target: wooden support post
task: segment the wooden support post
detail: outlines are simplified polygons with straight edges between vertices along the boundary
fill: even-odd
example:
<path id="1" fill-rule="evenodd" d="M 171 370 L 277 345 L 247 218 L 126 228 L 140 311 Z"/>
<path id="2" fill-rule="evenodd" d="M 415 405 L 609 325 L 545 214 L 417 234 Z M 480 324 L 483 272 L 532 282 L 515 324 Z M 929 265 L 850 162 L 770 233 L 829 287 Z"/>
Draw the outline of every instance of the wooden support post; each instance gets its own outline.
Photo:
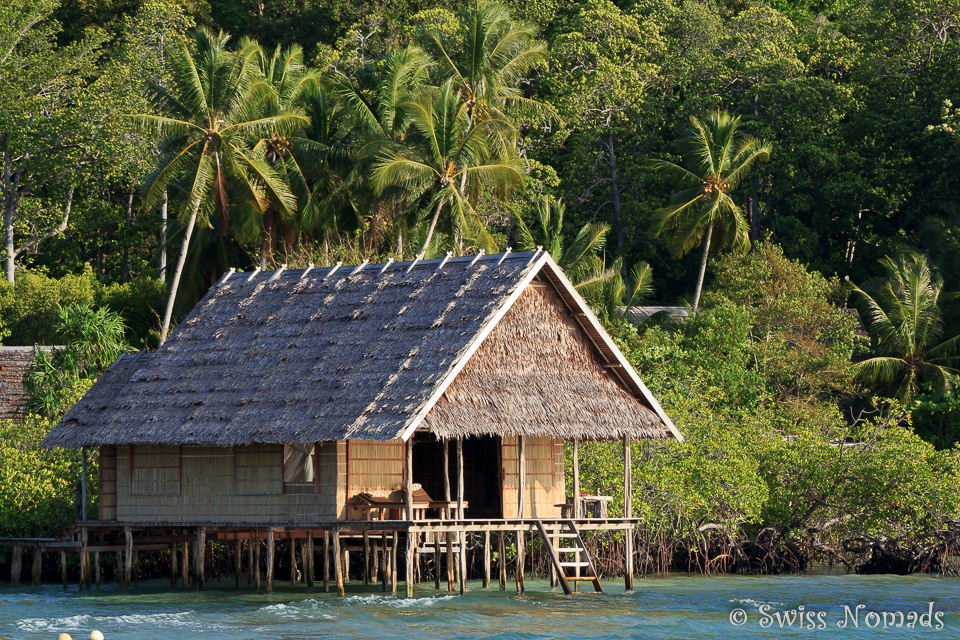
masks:
<path id="1" fill-rule="evenodd" d="M 139 577 L 140 573 L 139 568 L 139 551 L 134 549 L 133 554 L 133 566 L 134 586 L 139 588 Z M 88 568 L 89 573 L 89 562 L 87 562 Z"/>
<path id="2" fill-rule="evenodd" d="M 413 486 L 412 477 L 413 470 L 412 465 L 413 441 L 412 433 L 406 444 L 406 465 L 405 482 L 406 504 L 406 519 L 413 522 L 414 516 L 413 509 L 412 484 Z"/>
<path id="3" fill-rule="evenodd" d="M 87 522 L 87 488 L 86 484 L 87 476 L 87 451 L 86 447 L 81 447 L 81 507 L 82 521 Z"/>
<path id="4" fill-rule="evenodd" d="M 501 530 L 498 534 L 498 561 L 499 583 L 499 587 L 501 591 L 506 591 L 507 574 L 506 565 L 505 542 L 504 538 L 507 533 Z"/>
<path id="5" fill-rule="evenodd" d="M 20 585 L 20 581 L 22 570 L 22 559 L 23 547 L 15 544 L 12 549 L 11 574 L 10 582 L 12 587 L 16 587 Z"/>
<path id="6" fill-rule="evenodd" d="M 314 586 L 314 564 L 315 558 L 313 540 L 313 532 L 308 530 L 306 541 L 306 551 L 304 561 L 304 566 L 306 574 L 306 581 L 308 588 L 312 589 Z"/>
<path id="7" fill-rule="evenodd" d="M 182 589 L 187 591 L 189 578 L 189 543 L 185 541 L 183 543 L 182 541 L 181 556 Z"/>
<path id="8" fill-rule="evenodd" d="M 463 438 L 458 438 L 456 447 L 457 455 L 458 484 L 457 482 L 457 514 L 458 520 L 464 520 L 465 516 L 464 501 L 464 481 Z M 458 563 L 460 578 L 459 577 L 461 595 L 465 594 L 466 566 L 465 532 L 461 530 L 459 533 L 459 559 Z"/>
<path id="9" fill-rule="evenodd" d="M 491 576 L 491 536 L 490 531 L 484 531 L 484 563 L 483 588 L 489 588 Z"/>
<path id="10" fill-rule="evenodd" d="M 115 553 L 116 567 L 116 577 L 119 587 L 122 587 L 124 583 L 123 576 L 123 569 L 124 565 L 123 558 L 123 552 L 119 550 Z M 80 588 L 82 591 L 82 582 Z"/>
<path id="11" fill-rule="evenodd" d="M 455 588 L 455 568 L 453 550 L 453 534 L 447 530 L 446 535 L 446 564 L 448 587 L 448 592 L 453 592 Z"/>
<path id="12" fill-rule="evenodd" d="M 371 583 L 377 583 L 380 581 L 379 574 L 380 569 L 379 565 L 380 557 L 378 549 L 379 549 L 376 539 L 375 538 L 371 540 L 371 560 L 372 564 L 371 571 Z"/>
<path id="13" fill-rule="evenodd" d="M 340 538 L 339 530 L 335 529 L 333 532 L 333 549 L 335 576 L 338 595 L 342 597 L 345 593 L 342 565 Z"/>
<path id="14" fill-rule="evenodd" d="M 323 584 L 325 592 L 329 592 L 330 582 L 330 532 L 324 530 L 323 539 Z"/>
<path id="15" fill-rule="evenodd" d="M 581 518 L 580 507 L 581 503 L 580 496 L 579 452 L 579 440 L 575 439 L 573 442 L 573 458 L 572 462 L 573 480 L 573 518 L 576 520 Z"/>
<path id="16" fill-rule="evenodd" d="M 42 552 L 38 543 L 33 550 L 33 558 L 31 576 L 31 585 L 41 585 L 42 557 Z"/>
<path id="17" fill-rule="evenodd" d="M 516 584 L 517 592 L 523 594 L 525 589 L 524 578 L 525 551 L 524 546 L 524 532 L 520 529 L 517 533 L 517 554 L 516 577 Z"/>
<path id="18" fill-rule="evenodd" d="M 81 564 L 81 583 L 83 589 L 89 589 L 91 580 L 90 579 L 90 563 L 88 547 L 88 531 L 86 527 L 82 527 L 80 531 L 81 545 L 81 552 L 80 556 Z"/>
<path id="19" fill-rule="evenodd" d="M 631 440 L 629 435 L 625 435 L 623 439 L 624 473 L 624 518 L 632 518 L 632 475 Z M 625 570 L 624 574 L 625 578 L 625 590 L 630 591 L 634 590 L 633 569 L 633 528 L 625 530 Z"/>
<path id="20" fill-rule="evenodd" d="M 125 588 L 129 590 L 131 588 L 132 578 L 133 540 L 133 534 L 129 526 L 124 528 L 125 536 L 124 576 L 124 580 Z"/>
<path id="21" fill-rule="evenodd" d="M 384 593 L 388 591 L 388 585 L 390 581 L 391 567 L 389 548 L 388 534 L 385 530 L 382 534 L 382 567 L 381 571 L 382 589 Z"/>
<path id="22" fill-rule="evenodd" d="M 435 531 L 432 532 L 434 549 L 434 564 L 435 590 L 440 590 L 441 550 L 441 537 L 439 532 Z"/>
<path id="23" fill-rule="evenodd" d="M 290 539 L 290 580 L 291 586 L 295 587 L 297 582 L 297 572 L 296 539 L 291 536 Z"/>
<path id="24" fill-rule="evenodd" d="M 61 571 L 62 585 L 64 589 L 68 589 L 67 570 L 67 566 L 66 551 L 61 549 L 60 554 L 60 559 Z M 99 580 L 98 585 L 99 587 Z"/>
<path id="25" fill-rule="evenodd" d="M 525 447 L 524 436 L 517 436 L 518 448 L 518 505 L 517 518 L 524 519 L 525 508 L 524 499 L 526 491 L 526 470 Z"/>
<path id="26" fill-rule="evenodd" d="M 196 556 L 195 561 L 195 586 L 197 591 L 201 591 L 204 589 L 205 575 L 206 527 L 197 527 L 197 541 L 195 545 Z"/>
<path id="27" fill-rule="evenodd" d="M 345 542 L 341 545 L 342 559 L 342 569 L 343 573 L 344 583 L 349 583 L 350 579 L 350 566 L 349 551 Z"/>
<path id="28" fill-rule="evenodd" d="M 369 585 L 370 577 L 370 550 L 369 533 L 365 530 L 363 533 L 363 567 L 362 576 L 364 585 Z"/>
<path id="29" fill-rule="evenodd" d="M 234 568 L 235 586 L 239 589 L 241 585 L 242 565 L 242 540 L 238 539 L 235 542 L 235 547 Z"/>
<path id="30" fill-rule="evenodd" d="M 258 591 L 261 586 L 261 564 L 260 560 L 261 554 L 261 547 L 259 539 L 259 531 L 255 532 L 254 545 L 254 579 L 255 587 Z"/>
<path id="31" fill-rule="evenodd" d="M 171 574 L 170 578 L 171 584 L 171 588 L 175 588 L 176 586 L 178 574 L 178 554 L 177 543 L 171 543 L 170 548 L 171 560 L 170 558 L 171 568 Z"/>
<path id="32" fill-rule="evenodd" d="M 94 553 L 95 563 L 95 569 L 96 589 L 100 591 L 102 583 L 102 578 L 100 556 L 100 552 L 98 551 Z"/>
<path id="33" fill-rule="evenodd" d="M 397 566 L 398 542 L 399 533 L 395 530 L 392 537 L 391 560 L 391 583 L 392 593 L 396 594 L 397 590 L 398 577 Z"/>
<path id="34" fill-rule="evenodd" d="M 274 581 L 275 549 L 275 536 L 274 529 L 270 527 L 267 534 L 267 546 L 266 569 L 266 590 L 268 593 L 273 591 Z"/>
<path id="35" fill-rule="evenodd" d="M 252 585 L 254 570 L 254 546 L 259 545 L 259 541 L 257 537 L 252 537 L 248 540 L 247 549 L 248 579 L 248 586 Z"/>
<path id="36" fill-rule="evenodd" d="M 406 592 L 406 597 L 410 598 L 414 596 L 414 561 L 415 535 L 408 531 L 406 538 L 405 561 L 405 566 L 406 574 L 405 578 Z"/>

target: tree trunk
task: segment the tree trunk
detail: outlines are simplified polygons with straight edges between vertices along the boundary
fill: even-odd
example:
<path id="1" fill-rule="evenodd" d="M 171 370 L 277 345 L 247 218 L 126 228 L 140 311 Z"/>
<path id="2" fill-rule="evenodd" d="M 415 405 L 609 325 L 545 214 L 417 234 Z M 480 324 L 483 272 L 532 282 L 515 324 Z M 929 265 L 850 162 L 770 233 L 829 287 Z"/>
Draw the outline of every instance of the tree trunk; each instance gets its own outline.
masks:
<path id="1" fill-rule="evenodd" d="M 124 241 L 123 257 L 121 273 L 121 282 L 126 284 L 129 280 L 129 252 L 130 238 L 128 237 Z M 134 192 L 132 188 L 128 191 L 128 196 L 126 208 L 125 233 L 128 234 L 132 223 L 132 208 L 134 196 Z"/>
<path id="2" fill-rule="evenodd" d="M 4 136 L 4 173 L 3 177 L 4 193 L 4 199 L 5 245 L 5 269 L 7 282 L 14 283 L 14 262 L 15 258 L 14 245 L 14 213 L 16 205 L 17 194 L 11 180 L 11 160 L 9 146 L 9 138 Z"/>
<path id="3" fill-rule="evenodd" d="M 198 213 L 198 208 L 193 208 L 181 249 L 170 290 L 159 341 L 160 346 L 165 342 L 171 321 L 173 307 L 184 266 L 191 238 L 195 225 Z"/>
<path id="4" fill-rule="evenodd" d="M 441 198 L 438 203 L 430 224 L 425 241 L 421 249 L 420 253 L 425 255 L 436 227 L 442 207 L 443 199 Z"/>
<path id="5" fill-rule="evenodd" d="M 166 276 L 167 262 L 166 241 L 167 243 L 167 225 L 168 203 L 168 196 L 166 190 L 162 197 L 160 210 L 161 216 L 160 243 L 161 247 L 159 261 L 159 276 L 161 280 L 165 280 Z"/>
<path id="6" fill-rule="evenodd" d="M 695 294 L 693 305 L 693 314 L 697 313 L 708 259 L 712 235 L 713 221 L 708 224 L 706 237 L 704 241 L 704 250 L 701 263 Z"/>

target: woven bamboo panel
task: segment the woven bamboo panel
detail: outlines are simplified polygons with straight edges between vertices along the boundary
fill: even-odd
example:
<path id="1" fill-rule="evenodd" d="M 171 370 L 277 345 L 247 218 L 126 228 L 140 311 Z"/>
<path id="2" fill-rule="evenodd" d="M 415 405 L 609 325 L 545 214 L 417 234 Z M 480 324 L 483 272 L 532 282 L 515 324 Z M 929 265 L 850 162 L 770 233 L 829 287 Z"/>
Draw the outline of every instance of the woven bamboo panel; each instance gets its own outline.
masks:
<path id="1" fill-rule="evenodd" d="M 526 477 L 524 499 L 524 517 L 556 517 L 560 515 L 559 510 L 555 505 L 564 501 L 563 474 L 557 474 L 558 454 L 561 471 L 563 462 L 563 454 L 562 445 L 558 448 L 550 438 L 526 436 L 525 441 Z M 517 507 L 518 451 L 516 437 L 506 436 L 503 440 L 503 462 L 504 476 L 503 501 L 504 517 L 517 517 Z"/>
<path id="2" fill-rule="evenodd" d="M 115 446 L 101 446 L 100 451 L 99 476 L 99 520 L 104 521 L 116 520 L 117 494 L 117 452 Z"/>
<path id="3" fill-rule="evenodd" d="M 236 448 L 236 494 L 241 495 L 266 495 L 281 494 L 283 489 L 282 482 L 282 445 L 249 445 Z"/>
<path id="4" fill-rule="evenodd" d="M 131 492 L 135 495 L 180 495 L 180 447 L 176 446 L 156 445 L 137 445 L 132 448 L 133 454 L 133 459 L 130 465 L 132 476 Z"/>
<path id="5" fill-rule="evenodd" d="M 150 523 L 174 522 L 178 523 L 215 522 L 224 524 L 314 522 L 336 518 L 338 513 L 336 483 L 322 488 L 321 494 L 281 494 L 280 445 L 254 445 L 242 448 L 184 446 L 181 451 L 182 495 L 131 495 L 129 491 L 128 447 L 118 447 L 117 456 L 118 493 L 117 498 L 117 518 L 123 520 Z M 243 474 L 251 478 L 247 483 L 262 487 L 271 484 L 274 493 L 239 494 L 237 487 Z M 335 466 L 337 447 L 331 442 L 328 447 Z M 321 470 L 321 475 L 336 475 L 336 471 Z"/>

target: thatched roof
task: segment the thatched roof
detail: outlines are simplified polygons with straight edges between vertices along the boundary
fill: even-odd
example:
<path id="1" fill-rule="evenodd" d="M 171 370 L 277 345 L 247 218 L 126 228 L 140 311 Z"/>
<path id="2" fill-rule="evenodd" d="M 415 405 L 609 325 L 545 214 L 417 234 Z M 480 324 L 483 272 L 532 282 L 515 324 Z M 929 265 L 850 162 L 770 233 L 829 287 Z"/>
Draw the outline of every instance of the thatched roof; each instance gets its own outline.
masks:
<path id="1" fill-rule="evenodd" d="M 239 274 L 226 277 L 204 297 L 157 353 L 121 356 L 43 441 L 46 446 L 84 446 L 159 443 L 229 446 L 252 443 L 305 442 L 352 438 L 375 440 L 408 439 L 415 430 L 430 428 L 442 437 L 484 433 L 549 435 L 556 438 L 679 437 L 678 432 L 553 261 L 543 252 L 407 263 Z M 572 330 L 591 355 L 580 354 L 564 365 L 503 360 L 498 363 L 488 353 L 495 344 L 532 344 L 541 330 L 563 334 L 572 350 L 576 344 Z M 554 302 L 541 302 L 540 307 L 561 305 L 563 313 L 540 310 L 553 326 L 545 330 L 511 312 L 527 291 L 547 289 Z M 505 317 L 514 337 L 496 333 Z M 542 363 L 554 357 L 547 353 L 532 356 Z"/>

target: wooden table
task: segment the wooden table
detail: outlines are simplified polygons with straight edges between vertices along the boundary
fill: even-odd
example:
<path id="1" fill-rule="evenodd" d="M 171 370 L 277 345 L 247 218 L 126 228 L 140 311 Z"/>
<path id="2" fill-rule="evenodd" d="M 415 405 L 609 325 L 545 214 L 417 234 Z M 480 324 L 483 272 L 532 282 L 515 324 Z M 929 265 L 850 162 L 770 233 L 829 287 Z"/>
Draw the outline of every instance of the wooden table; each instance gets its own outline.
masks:
<path id="1" fill-rule="evenodd" d="M 579 496 L 581 506 L 580 510 L 582 517 L 607 518 L 608 504 L 613 501 L 613 496 Z M 573 498 L 571 496 L 566 503 L 554 505 L 560 508 L 562 518 L 573 518 Z"/>
<path id="2" fill-rule="evenodd" d="M 367 521 L 376 520 L 387 520 L 388 511 L 395 509 L 402 513 L 406 510 L 406 502 L 375 502 L 350 505 L 349 506 L 362 512 L 365 517 L 360 518 Z M 446 509 L 450 513 L 456 513 L 458 502 L 454 500 L 449 502 L 445 501 L 419 502 L 413 502 L 413 520 L 426 520 L 426 510 L 435 509 L 442 510 Z M 379 510 L 378 518 L 374 518 L 373 510 Z M 468 508 L 468 502 L 464 501 L 464 509 Z"/>

